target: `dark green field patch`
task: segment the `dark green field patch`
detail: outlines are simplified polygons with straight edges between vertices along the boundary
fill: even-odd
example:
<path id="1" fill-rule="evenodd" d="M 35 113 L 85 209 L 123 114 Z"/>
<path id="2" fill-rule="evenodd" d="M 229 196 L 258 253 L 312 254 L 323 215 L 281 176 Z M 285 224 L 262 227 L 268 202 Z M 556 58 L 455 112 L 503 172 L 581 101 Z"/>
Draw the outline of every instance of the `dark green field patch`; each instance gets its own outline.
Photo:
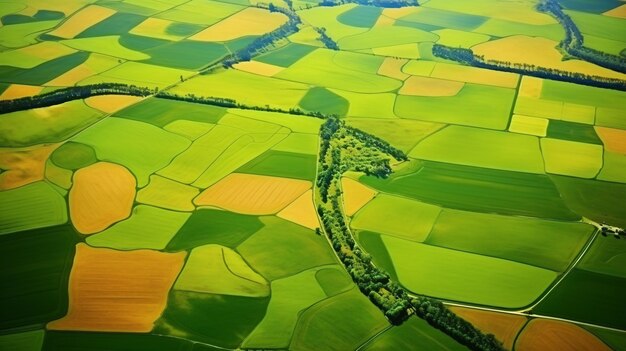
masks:
<path id="1" fill-rule="evenodd" d="M 567 9 L 580 11 L 592 13 L 600 14 L 607 11 L 617 7 L 624 4 L 618 0 L 596 0 L 592 1 L 584 0 L 559 0 L 560 5 Z"/>
<path id="2" fill-rule="evenodd" d="M 144 52 L 152 57 L 150 60 L 141 61 L 148 63 L 175 68 L 197 70 L 218 60 L 230 53 L 224 45 L 217 43 L 194 41 L 184 41 L 174 42 L 147 50 Z"/>
<path id="3" fill-rule="evenodd" d="M 161 39 L 142 36 L 127 33 L 120 36 L 119 39 L 119 43 L 123 46 L 129 49 L 142 52 L 151 49 L 171 43 L 171 41 Z"/>
<path id="4" fill-rule="evenodd" d="M 81 143 L 73 142 L 67 142 L 54 151 L 51 156 L 51 161 L 58 166 L 67 169 L 74 170 L 85 167 L 97 162 L 96 154 L 92 147 Z"/>
<path id="5" fill-rule="evenodd" d="M 228 348 L 237 348 L 263 318 L 269 301 L 269 297 L 261 298 L 253 298 L 225 295 L 217 295 L 177 291 L 170 292 L 167 307 L 155 328 L 155 333 L 177 336 L 192 340 Z"/>
<path id="6" fill-rule="evenodd" d="M 392 24 L 395 26 L 401 26 L 418 29 L 423 30 L 430 32 L 437 30 L 444 29 L 444 27 L 439 26 L 435 25 L 427 24 L 419 22 L 407 21 L 399 19 Z"/>
<path id="7" fill-rule="evenodd" d="M 269 150 L 241 167 L 236 172 L 242 173 L 264 175 L 309 180 L 315 179 L 316 165 L 316 156 L 298 153 Z"/>
<path id="8" fill-rule="evenodd" d="M 279 66 L 284 67 L 288 67 L 290 66 L 317 48 L 312 46 L 302 44 L 294 43 L 287 44 L 288 45 L 255 58 L 256 61 Z"/>
<path id="9" fill-rule="evenodd" d="M 303 109 L 313 112 L 321 112 L 327 114 L 334 114 L 340 116 L 344 116 L 347 114 L 349 107 L 349 101 L 346 99 L 322 87 L 314 87 L 309 90 L 299 103 Z"/>
<path id="10" fill-rule="evenodd" d="M 244 215 L 225 211 L 210 209 L 201 209 L 194 212 L 167 246 L 166 251 L 177 251 L 189 249 L 199 246 L 209 244 L 217 244 L 227 246 L 233 248 L 238 245 L 263 227 L 263 223 L 256 216 Z"/>
<path id="11" fill-rule="evenodd" d="M 182 351 L 189 351 L 220 350 L 206 345 L 197 344 L 183 339 L 146 334 L 130 333 L 109 333 L 77 332 L 47 331 L 42 351 L 148 351 L 159 350 Z"/>
<path id="12" fill-rule="evenodd" d="M 569 210 L 562 199 L 561 195 L 549 177 L 545 175 L 515 172 L 433 162 L 423 162 L 423 168 L 411 174 L 399 176 L 392 176 L 387 179 L 382 179 L 369 176 L 360 177 L 361 182 L 381 191 L 402 195 L 429 203 L 451 208 L 476 212 L 495 213 L 507 215 L 516 215 L 565 220 L 577 220 L 581 218 Z"/>
<path id="13" fill-rule="evenodd" d="M 169 25 L 166 29 L 166 34 L 186 37 L 201 31 L 204 27 L 200 25 L 192 24 L 188 23 L 174 22 Z"/>
<path id="14" fill-rule="evenodd" d="M 323 268 L 316 272 L 316 279 L 319 284 L 324 291 L 326 296 L 330 297 L 336 295 L 349 289 L 353 286 L 351 278 L 347 275 L 343 268 L 344 267 L 337 266 L 337 268 Z"/>
<path id="15" fill-rule="evenodd" d="M 222 108 L 213 106 L 159 98 L 150 98 L 120 111 L 115 114 L 118 117 L 149 123 L 159 127 L 163 127 L 172 122 L 178 120 L 185 120 L 215 124 L 227 111 Z"/>
<path id="16" fill-rule="evenodd" d="M 547 131 L 547 137 L 565 140 L 587 143 L 602 145 L 602 141 L 598 136 L 593 126 L 591 125 L 558 120 L 550 120 Z"/>
<path id="17" fill-rule="evenodd" d="M 64 225 L 9 234 L 0 236 L 0 280 L 2 284 L 0 291 L 0 309 L 2 313 L 0 320 L 0 329 L 7 329 L 27 325 L 45 323 L 59 318 L 65 315 L 68 305 L 67 289 L 70 270 L 73 260 L 76 238 L 75 233 L 71 226 Z"/>
<path id="18" fill-rule="evenodd" d="M 365 6 L 359 5 L 339 15 L 336 19 L 341 23 L 351 26 L 363 28 L 371 28 L 377 21 L 383 9 L 379 7 L 369 6 Z"/>
<path id="19" fill-rule="evenodd" d="M 281 278 L 292 275 L 307 269 L 337 262 L 325 239 L 304 227 L 276 217 L 260 217 L 266 226 L 252 236 L 236 249 L 250 265 L 258 272 L 269 280 Z"/>
<path id="20" fill-rule="evenodd" d="M 86 52 L 77 52 L 72 54 L 60 57 L 43 63 L 35 67 L 28 69 L 19 68 L 10 66 L 0 66 L 0 80 L 6 82 L 30 85 L 42 85 L 81 64 L 86 61 L 90 54 Z"/>
<path id="21" fill-rule="evenodd" d="M 605 222 L 611 225 L 622 227 L 626 227 L 626 206 L 624 206 L 624 199 L 626 199 L 626 184 L 583 179 L 570 177 L 550 175 L 551 179 L 553 180 L 567 205 L 574 212 L 598 222 Z"/>
<path id="22" fill-rule="evenodd" d="M 362 245 L 366 252 L 371 256 L 374 264 L 384 270 L 390 276 L 392 280 L 399 281 L 391 257 L 382 240 L 379 233 L 368 231 L 358 231 L 357 234 L 359 244 Z"/>
<path id="23" fill-rule="evenodd" d="M 626 279 L 587 271 L 580 269 L 573 269 L 567 276 L 532 312 L 536 313 L 579 321 L 626 330 L 626 320 L 623 315 L 623 311 L 626 311 L 626 300 L 623 295 L 623 290 L 626 285 Z"/>
<path id="24" fill-rule="evenodd" d="M 614 350 L 626 350 L 626 332 L 622 331 L 609 330 L 607 329 L 588 326 L 581 326 L 589 331 L 599 338 Z"/>
<path id="25" fill-rule="evenodd" d="M 123 13 L 128 13 L 146 16 L 151 16 L 160 11 L 155 9 L 133 4 L 125 1 L 105 1 L 98 4 L 101 6 L 116 10 L 117 11 Z"/>
<path id="26" fill-rule="evenodd" d="M 92 26 L 77 35 L 76 38 L 81 38 L 102 36 L 121 35 L 127 34 L 135 27 L 145 20 L 147 17 L 135 14 L 119 12 Z"/>
<path id="27" fill-rule="evenodd" d="M 3 16 L 0 20 L 0 22 L 4 25 L 18 24 L 42 21 L 57 20 L 64 18 L 65 16 L 63 12 L 55 11 L 43 10 L 39 10 L 34 16 L 30 16 L 19 14 L 11 14 Z"/>
<path id="28" fill-rule="evenodd" d="M 412 13 L 406 16 L 400 18 L 402 25 L 409 25 L 404 22 L 411 22 L 440 27 L 460 30 L 465 31 L 472 31 L 484 23 L 487 19 L 486 17 L 467 14 L 425 7 L 421 7 L 419 12 Z"/>

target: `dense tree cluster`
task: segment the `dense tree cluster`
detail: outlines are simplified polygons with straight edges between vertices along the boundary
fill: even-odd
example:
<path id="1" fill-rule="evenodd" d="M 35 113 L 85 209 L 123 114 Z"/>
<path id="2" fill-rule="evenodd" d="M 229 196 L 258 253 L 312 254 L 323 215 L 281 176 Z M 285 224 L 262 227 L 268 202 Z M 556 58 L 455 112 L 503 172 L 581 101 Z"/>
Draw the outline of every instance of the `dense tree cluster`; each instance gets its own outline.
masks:
<path id="1" fill-rule="evenodd" d="M 390 159 L 408 160 L 406 155 L 383 140 L 355 128 L 350 127 L 336 117 L 326 119 L 320 130 L 321 140 L 318 177 L 316 181 L 321 201 L 316 208 L 322 221 L 323 228 L 330 241 L 333 248 L 362 293 L 366 295 L 376 306 L 380 308 L 391 323 L 397 325 L 402 323 L 414 313 L 425 319 L 432 325 L 442 330 L 473 350 L 502 350 L 501 344 L 491 335 L 484 335 L 469 323 L 452 313 L 439 301 L 424 297 L 411 298 L 404 289 L 390 279 L 388 274 L 373 264 L 370 255 L 360 249 L 353 238 L 344 215 L 340 182 L 341 174 L 349 170 L 357 170 L 384 178 L 391 174 Z"/>
<path id="2" fill-rule="evenodd" d="M 318 41 L 319 39 L 326 47 L 327 48 L 333 50 L 339 50 L 339 46 L 338 45 L 332 38 L 327 35 L 326 30 L 325 28 L 319 28 L 315 27 L 314 29 L 320 34 L 320 37 L 318 37 Z"/>
<path id="3" fill-rule="evenodd" d="M 509 72 L 549 79 L 569 82 L 586 85 L 619 90 L 626 91 L 626 81 L 617 79 L 566 71 L 523 63 L 513 63 L 494 60 L 485 60 L 483 56 L 475 55 L 471 49 L 451 47 L 439 44 L 435 44 L 432 50 L 433 54 L 438 57 L 477 67 Z"/>
<path id="4" fill-rule="evenodd" d="M 415 0 L 339 0 L 335 1 L 331 0 L 323 0 L 320 4 L 320 6 L 337 6 L 348 3 L 355 3 L 360 5 L 373 6 L 387 8 L 398 8 L 412 6 L 419 6 L 419 3 Z"/>
<path id="5" fill-rule="evenodd" d="M 543 0 L 537 6 L 537 10 L 548 13 L 555 17 L 560 24 L 564 27 L 565 33 L 565 38 L 561 41 L 560 46 L 564 51 L 571 55 L 606 68 L 608 68 L 622 73 L 626 73 L 626 59 L 620 56 L 610 54 L 590 48 L 584 46 L 584 37 L 570 16 L 565 13 L 557 0 Z"/>
<path id="6" fill-rule="evenodd" d="M 92 85 L 76 86 L 59 89 L 48 93 L 10 100 L 6 100 L 0 101 L 0 113 L 6 113 L 36 108 L 51 106 L 74 100 L 82 99 L 99 95 L 123 95 L 146 96 L 157 92 L 155 90 L 151 90 L 147 88 L 117 83 L 101 83 Z"/>

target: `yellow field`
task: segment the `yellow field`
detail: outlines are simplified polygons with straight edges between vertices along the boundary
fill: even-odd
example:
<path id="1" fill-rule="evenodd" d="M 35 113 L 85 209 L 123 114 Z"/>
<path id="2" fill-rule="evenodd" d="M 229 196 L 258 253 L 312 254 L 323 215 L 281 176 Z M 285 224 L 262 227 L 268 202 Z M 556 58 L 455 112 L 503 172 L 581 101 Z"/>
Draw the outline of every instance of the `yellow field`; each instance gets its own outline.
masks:
<path id="1" fill-rule="evenodd" d="M 73 185 L 69 193 L 70 217 L 75 228 L 82 234 L 92 234 L 103 230 L 112 224 L 126 218 L 130 215 L 135 195 L 136 179 L 125 167 L 112 163 L 100 162 L 79 170 L 74 174 Z"/>
<path id="2" fill-rule="evenodd" d="M 540 37 L 532 37 L 517 35 L 482 43 L 472 48 L 476 55 L 484 55 L 486 59 L 492 59 L 514 63 L 523 63 L 566 71 L 619 79 L 626 80 L 626 75 L 586 62 L 578 60 L 572 60 L 562 61 L 563 57 L 556 47 L 558 43 L 552 40 Z"/>
<path id="3" fill-rule="evenodd" d="M 288 220 L 311 229 L 314 229 L 320 227 L 312 197 L 312 190 L 308 190 L 276 215 L 279 217 Z"/>
<path id="4" fill-rule="evenodd" d="M 176 41 L 180 40 L 185 38 L 182 36 L 172 35 L 167 33 L 166 31 L 169 26 L 175 22 L 169 20 L 150 17 L 135 27 L 129 32 L 132 34 L 162 39 Z"/>
<path id="5" fill-rule="evenodd" d="M 192 40 L 216 42 L 226 41 L 236 39 L 244 36 L 257 35 L 261 35 L 270 32 L 285 23 L 289 19 L 284 14 L 277 12 L 270 13 L 266 10 L 253 7 L 249 7 L 221 21 L 189 38 Z"/>
<path id="6" fill-rule="evenodd" d="M 83 9 L 75 14 L 66 21 L 58 28 L 50 32 L 49 34 L 59 37 L 69 39 L 74 37 L 93 25 L 98 23 L 111 16 L 117 12 L 114 10 L 96 5 L 92 5 Z"/>
<path id="7" fill-rule="evenodd" d="M 135 103 L 136 103 L 144 98 L 139 96 L 117 95 L 102 95 L 100 96 L 95 96 L 85 99 L 85 103 L 89 106 L 96 109 L 109 114 L 115 112 Z"/>
<path id="8" fill-rule="evenodd" d="M 382 11 L 381 16 L 390 17 L 388 18 L 397 19 L 406 16 L 410 14 L 419 12 L 421 9 L 418 7 L 403 7 L 399 8 L 386 8 Z"/>
<path id="9" fill-rule="evenodd" d="M 11 84 L 0 96 L 0 100 L 8 100 L 15 99 L 23 97 L 32 96 L 39 94 L 44 87 L 36 86 L 25 85 L 15 84 Z"/>
<path id="10" fill-rule="evenodd" d="M 610 351 L 610 348 L 596 337 L 584 329 L 573 324 L 559 321 L 540 319 L 533 319 L 528 324 L 519 337 L 515 345 L 515 351 L 541 351 L 548 350 L 571 351 L 583 350 L 606 351 Z"/>
<path id="11" fill-rule="evenodd" d="M 6 190 L 15 188 L 44 179 L 45 167 L 46 161 L 50 155 L 60 144 L 51 144 L 49 145 L 36 146 L 18 150 L 14 149 L 0 149 L 0 167 L 3 171 L 0 175 L 0 190 Z"/>
<path id="12" fill-rule="evenodd" d="M 453 64 L 437 63 L 429 76 L 435 78 L 453 80 L 470 83 L 489 85 L 508 88 L 515 88 L 517 85 L 518 75 L 513 73 L 503 72 Z"/>
<path id="13" fill-rule="evenodd" d="M 405 59 L 399 59 L 388 57 L 383 62 L 379 68 L 377 74 L 381 75 L 395 79 L 401 80 L 403 81 L 410 76 L 402 71 L 402 67 L 409 61 Z"/>
<path id="14" fill-rule="evenodd" d="M 550 120 L 543 118 L 533 117 L 521 115 L 513 115 L 509 128 L 510 132 L 532 135 L 543 137 L 547 136 L 547 128 Z"/>
<path id="15" fill-rule="evenodd" d="M 100 248 L 92 248 L 83 243 L 79 243 L 76 248 L 76 253 L 70 276 L 69 289 L 69 308 L 66 316 L 48 324 L 48 329 L 57 330 L 99 331 L 114 332 L 148 332 L 152 330 L 154 321 L 159 318 L 165 307 L 169 290 L 174 282 L 182 267 L 186 253 L 164 253 L 148 250 L 122 251 Z"/>
<path id="16" fill-rule="evenodd" d="M 305 192 L 311 188 L 311 182 L 302 180 L 256 175 L 232 173 L 207 189 L 194 199 L 194 203 L 199 206 L 213 206 L 240 213 L 260 215 L 277 213 Z"/>
<path id="17" fill-rule="evenodd" d="M 377 192 L 355 180 L 343 176 L 342 180 L 342 184 L 345 212 L 347 216 L 352 216 L 376 196 Z"/>
<path id="18" fill-rule="evenodd" d="M 626 19 L 626 4 L 623 4 L 623 5 L 603 13 L 603 15 L 620 18 L 625 19 Z"/>
<path id="19" fill-rule="evenodd" d="M 464 83 L 456 81 L 425 77 L 415 76 L 410 76 L 404 83 L 398 92 L 398 93 L 402 95 L 425 96 L 455 96 L 463 88 Z"/>
<path id="20" fill-rule="evenodd" d="M 595 129 L 598 135 L 601 139 L 607 151 L 624 154 L 626 155 L 626 130 L 616 129 L 596 126 Z"/>
<path id="21" fill-rule="evenodd" d="M 199 194 L 199 190 L 191 186 L 179 183 L 172 180 L 155 175 L 151 175 L 148 186 L 140 190 L 137 194 L 137 202 L 178 211 L 192 211 L 196 208 L 192 203 L 192 199 Z"/>
<path id="22" fill-rule="evenodd" d="M 518 96 L 523 97 L 536 98 L 540 98 L 542 90 L 543 83 L 543 79 L 534 77 L 526 76 L 522 76 L 520 87 L 518 92 Z"/>
<path id="23" fill-rule="evenodd" d="M 283 71 L 285 68 L 278 66 L 257 61 L 245 61 L 235 64 L 233 67 L 241 71 L 247 72 L 264 76 L 270 77 Z"/>
<path id="24" fill-rule="evenodd" d="M 513 344 L 517 335 L 526 322 L 526 318 L 522 316 L 491 312 L 459 307 L 449 306 L 450 310 L 472 324 L 486 334 L 493 334 L 498 340 L 502 342 L 505 349 L 512 350 Z"/>
<path id="25" fill-rule="evenodd" d="M 47 86 L 62 86 L 62 87 L 75 85 L 80 81 L 103 72 L 119 65 L 118 59 L 108 56 L 96 53 L 92 53 L 87 60 L 78 66 L 73 68 L 50 81 L 44 84 Z"/>

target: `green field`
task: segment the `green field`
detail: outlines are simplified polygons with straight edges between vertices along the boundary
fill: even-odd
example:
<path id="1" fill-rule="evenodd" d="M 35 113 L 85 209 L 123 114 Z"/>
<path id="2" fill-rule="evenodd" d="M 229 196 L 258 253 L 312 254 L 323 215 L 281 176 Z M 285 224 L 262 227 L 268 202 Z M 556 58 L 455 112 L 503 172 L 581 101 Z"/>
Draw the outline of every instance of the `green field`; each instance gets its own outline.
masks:
<path id="1" fill-rule="evenodd" d="M 75 52 L 75 53 L 53 59 L 40 64 L 35 67 L 28 69 L 19 68 L 11 66 L 0 66 L 0 81 L 32 85 L 42 85 L 85 62 L 90 57 L 89 53 L 83 52 Z"/>
<path id="2" fill-rule="evenodd" d="M 12 334 L 4 335 L 0 335 L 0 348 L 7 350 L 27 351 L 32 350 L 41 350 L 43 345 L 44 337 L 44 330 L 36 330 L 32 331 L 23 332 Z"/>
<path id="3" fill-rule="evenodd" d="M 60 167 L 71 170 L 74 170 L 85 167 L 97 162 L 95 151 L 87 145 L 73 142 L 67 142 L 62 145 L 51 154 L 51 161 Z"/>
<path id="4" fill-rule="evenodd" d="M 555 139 L 547 138 L 541 139 L 541 148 L 544 156 L 546 172 L 548 173 L 564 175 L 583 178 L 595 178 L 602 167 L 603 163 L 603 150 L 602 146 L 598 145 Z"/>
<path id="5" fill-rule="evenodd" d="M 199 104 L 187 103 L 179 101 L 154 98 L 149 98 L 115 113 L 116 117 L 126 118 L 153 124 L 159 127 L 164 127 L 176 121 L 182 120 L 191 121 L 214 124 L 226 113 L 225 109 L 217 107 Z"/>
<path id="6" fill-rule="evenodd" d="M 360 50 L 401 45 L 410 44 L 415 45 L 416 42 L 433 42 L 439 39 L 437 35 L 420 29 L 407 27 L 388 26 L 384 27 L 375 27 L 364 33 L 344 38 L 337 43 L 344 50 Z"/>
<path id="7" fill-rule="evenodd" d="M 57 192 L 53 186 L 43 180 L 14 189 L 3 191 L 0 197 L 0 235 L 15 232 L 31 229 L 48 227 L 61 224 L 66 223 L 68 219 L 66 203 L 63 197 Z"/>
<path id="8" fill-rule="evenodd" d="M 303 98 L 299 104 L 304 110 L 315 112 L 321 112 L 327 114 L 334 114 L 340 116 L 345 116 L 349 108 L 349 101 L 346 99 L 324 88 L 316 87 L 310 90 Z"/>
<path id="9" fill-rule="evenodd" d="M 317 48 L 312 46 L 295 43 L 291 43 L 283 47 L 272 51 L 266 54 L 262 55 L 255 59 L 257 61 L 269 64 L 271 64 L 283 67 L 288 67 L 290 66 Z"/>
<path id="10" fill-rule="evenodd" d="M 309 180 L 314 179 L 316 170 L 316 157 L 313 155 L 309 155 L 298 153 L 269 150 L 236 170 L 237 173 L 243 173 L 264 175 Z"/>
<path id="11" fill-rule="evenodd" d="M 220 349 L 193 342 L 187 340 L 141 333 L 108 333 L 76 332 L 48 331 L 46 333 L 43 351 L 62 351 L 76 349 L 87 349 L 95 351 L 151 351 L 158 348 L 165 348 L 171 350 L 215 351 Z"/>
<path id="12" fill-rule="evenodd" d="M 625 250 L 626 246 L 626 242 L 622 241 L 617 241 L 610 237 L 598 236 L 577 266 L 578 268 L 597 273 L 616 276 L 622 278 L 626 278 L 626 273 L 623 267 L 623 263 L 626 258 Z"/>
<path id="13" fill-rule="evenodd" d="M 356 231 L 358 241 L 365 251 L 372 255 L 372 259 L 375 264 L 389 274 L 392 279 L 398 282 L 398 278 L 392 260 L 386 247 L 381 237 L 381 234 L 367 231 Z"/>

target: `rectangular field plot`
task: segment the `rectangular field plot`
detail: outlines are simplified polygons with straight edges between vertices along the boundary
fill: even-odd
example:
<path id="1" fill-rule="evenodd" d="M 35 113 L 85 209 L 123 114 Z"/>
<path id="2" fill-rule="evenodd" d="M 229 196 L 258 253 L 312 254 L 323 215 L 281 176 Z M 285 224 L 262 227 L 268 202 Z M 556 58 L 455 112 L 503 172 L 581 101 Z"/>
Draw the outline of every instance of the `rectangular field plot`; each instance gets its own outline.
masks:
<path id="1" fill-rule="evenodd" d="M 536 300 L 557 276 L 555 272 L 511 261 L 452 250 L 444 249 L 387 236 L 383 236 L 383 241 L 390 255 L 401 284 L 411 291 L 429 296 L 459 301 L 510 308 L 523 307 Z"/>
<path id="2" fill-rule="evenodd" d="M 477 212 L 494 213 L 566 220 L 577 220 L 581 218 L 567 208 L 555 186 L 547 176 L 487 169 L 431 162 L 425 162 L 422 168 L 413 173 L 397 177 L 392 176 L 385 180 L 372 177 L 360 177 L 361 182 L 381 191 L 402 195 L 430 203 L 446 207 Z"/>
<path id="3" fill-rule="evenodd" d="M 299 179 L 312 180 L 315 178 L 316 166 L 316 156 L 290 152 L 286 152 L 270 150 L 266 152 L 239 168 L 236 172 L 244 173 L 264 175 L 280 177 L 285 177 Z"/>
<path id="4" fill-rule="evenodd" d="M 149 98 L 139 103 L 115 113 L 116 117 L 120 117 L 153 124 L 159 127 L 164 127 L 174 121 L 183 120 L 207 123 L 215 124 L 227 112 L 223 108 L 200 104 L 165 99 L 153 98 Z"/>
<path id="5" fill-rule="evenodd" d="M 65 199 L 48 183 L 44 181 L 39 181 L 14 189 L 2 191 L 0 198 L 0 235 L 13 232 L 62 224 L 67 222 L 68 217 Z"/>
<path id="6" fill-rule="evenodd" d="M 467 212 L 444 209 L 439 217 L 425 243 L 433 245 L 515 261 L 556 271 L 564 271 L 582 248 L 594 229 L 591 225 L 575 222 L 549 221 L 529 218 Z"/>

